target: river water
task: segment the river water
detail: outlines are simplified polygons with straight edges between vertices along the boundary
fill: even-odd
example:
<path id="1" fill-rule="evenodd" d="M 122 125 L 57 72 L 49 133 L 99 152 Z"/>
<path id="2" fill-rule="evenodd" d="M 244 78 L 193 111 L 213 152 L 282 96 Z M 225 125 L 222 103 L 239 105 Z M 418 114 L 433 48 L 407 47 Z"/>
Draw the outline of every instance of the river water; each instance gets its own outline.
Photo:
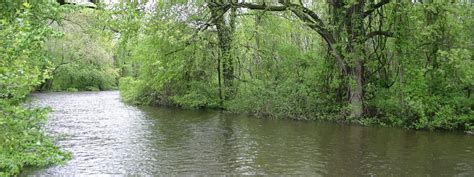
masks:
<path id="1" fill-rule="evenodd" d="M 32 94 L 33 104 L 44 107 L 51 106 L 50 120 L 46 128 L 57 140 L 58 146 L 73 153 L 73 159 L 63 165 L 44 168 L 27 168 L 22 175 L 42 175 L 103 174 L 140 175 L 173 174 L 185 175 L 190 174 L 217 175 L 227 174 L 248 175 L 280 174 L 285 175 L 338 176 L 372 175 L 377 176 L 474 176 L 474 137 L 458 132 L 439 132 L 417 131 L 394 128 L 365 127 L 322 122 L 260 119 L 248 116 L 221 113 L 214 111 L 182 110 L 172 108 L 150 107 L 138 107 L 123 103 L 117 91 L 101 92 L 55 93 Z"/>

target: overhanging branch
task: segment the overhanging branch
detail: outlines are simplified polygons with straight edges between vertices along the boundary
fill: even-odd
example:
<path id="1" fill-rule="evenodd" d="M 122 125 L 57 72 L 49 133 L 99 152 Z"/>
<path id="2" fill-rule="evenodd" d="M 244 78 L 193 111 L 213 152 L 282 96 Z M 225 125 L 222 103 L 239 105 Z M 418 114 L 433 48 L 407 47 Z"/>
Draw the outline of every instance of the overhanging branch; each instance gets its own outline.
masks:
<path id="1" fill-rule="evenodd" d="M 245 2 L 233 4 L 231 5 L 241 8 L 246 8 L 254 10 L 277 11 L 283 11 L 290 10 L 294 14 L 309 27 L 317 32 L 326 42 L 330 48 L 333 55 L 344 73 L 348 73 L 347 65 L 344 61 L 343 57 L 340 53 L 335 46 L 335 40 L 331 32 L 325 27 L 324 23 L 320 17 L 313 11 L 307 8 L 300 4 L 295 4 L 288 1 L 283 0 L 279 0 L 280 5 L 273 5 L 259 4 L 245 3 Z"/>

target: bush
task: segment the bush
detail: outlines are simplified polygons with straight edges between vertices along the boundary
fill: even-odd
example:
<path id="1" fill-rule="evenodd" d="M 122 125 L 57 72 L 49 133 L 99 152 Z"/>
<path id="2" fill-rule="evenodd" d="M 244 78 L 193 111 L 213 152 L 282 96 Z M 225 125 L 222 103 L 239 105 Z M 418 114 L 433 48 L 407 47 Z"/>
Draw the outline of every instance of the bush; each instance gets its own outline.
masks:
<path id="1" fill-rule="evenodd" d="M 219 103 L 218 90 L 214 87 L 208 87 L 207 83 L 192 81 L 186 84 L 186 88 L 181 94 L 179 93 L 175 95 L 171 96 L 171 100 L 174 105 L 176 105 L 187 108 L 215 108 L 219 107 Z"/>
<path id="2" fill-rule="evenodd" d="M 341 105 L 331 103 L 321 99 L 320 93 L 315 90 L 310 89 L 309 86 L 304 83 L 296 83 L 290 79 L 279 83 L 272 83 L 261 81 L 254 82 L 251 84 L 241 84 L 238 90 L 239 90 L 235 99 L 226 103 L 226 108 L 234 112 L 242 112 L 251 113 L 260 116 L 275 118 L 287 118 L 299 120 L 314 120 L 319 119 L 344 120 L 343 116 L 338 115 L 341 109 Z"/>
<path id="3" fill-rule="evenodd" d="M 61 67 L 59 71 L 55 74 L 52 85 L 52 90 L 66 90 L 69 88 L 76 88 L 79 90 L 89 91 L 108 90 L 116 87 L 116 79 L 118 75 L 114 69 L 100 70 L 95 67 L 91 66 L 84 66 L 81 64 L 70 64 Z M 110 67 L 108 66 L 100 66 L 103 67 Z"/>
<path id="4" fill-rule="evenodd" d="M 62 151 L 54 145 L 54 143 L 50 137 L 44 135 L 42 126 L 46 123 L 48 109 L 28 109 L 21 106 L 16 106 L 10 105 L 4 102 L 0 101 L 0 105 L 2 108 L 0 111 L 0 133 L 0 157 L 0 176 L 12 175 L 19 174 L 21 170 L 24 166 L 44 166 L 61 163 L 71 158 L 70 153 Z"/>
<path id="5" fill-rule="evenodd" d="M 85 91 L 99 91 L 101 90 L 97 87 L 93 86 L 86 86 L 85 89 Z"/>
<path id="6" fill-rule="evenodd" d="M 76 88 L 71 87 L 66 90 L 69 92 L 78 92 L 78 89 Z"/>
<path id="7" fill-rule="evenodd" d="M 148 86 L 145 83 L 135 79 L 131 77 L 124 77 L 119 80 L 119 87 L 120 93 L 124 101 L 127 102 L 134 104 L 151 104 L 155 101 L 153 96 L 155 92 Z"/>
<path id="8" fill-rule="evenodd" d="M 50 59 L 44 44 L 47 39 L 54 36 L 59 37 L 58 33 L 51 29 L 47 22 L 53 17 L 58 16 L 57 5 L 54 1 L 9 1 L 0 3 L 0 50 L 0 176 L 11 176 L 18 175 L 24 166 L 45 166 L 60 163 L 71 157 L 68 153 L 61 151 L 54 144 L 51 138 L 45 135 L 42 127 L 45 123 L 47 118 L 47 110 L 43 109 L 30 109 L 22 106 L 23 102 L 29 93 L 36 87 L 46 80 L 50 78 Z"/>

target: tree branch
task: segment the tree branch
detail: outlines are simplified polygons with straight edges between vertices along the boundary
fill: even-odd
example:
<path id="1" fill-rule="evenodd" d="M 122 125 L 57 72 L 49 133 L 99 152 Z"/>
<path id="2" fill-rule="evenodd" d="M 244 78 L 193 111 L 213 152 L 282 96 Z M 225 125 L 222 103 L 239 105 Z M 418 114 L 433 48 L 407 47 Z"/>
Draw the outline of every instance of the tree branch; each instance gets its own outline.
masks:
<path id="1" fill-rule="evenodd" d="M 389 0 L 381 0 L 381 1 L 377 3 L 372 5 L 368 10 L 364 12 L 363 16 L 366 17 L 368 16 L 376 10 L 381 7 L 389 3 L 391 1 Z"/>
<path id="2" fill-rule="evenodd" d="M 288 7 L 284 5 L 275 5 L 271 6 L 264 4 L 255 4 L 243 2 L 234 4 L 233 5 L 240 8 L 246 8 L 254 10 L 259 10 L 276 11 L 286 11 Z"/>
<path id="3" fill-rule="evenodd" d="M 367 39 L 369 39 L 376 36 L 380 36 L 393 37 L 393 33 L 388 31 L 373 31 L 368 34 L 367 35 Z"/>
<path id="4" fill-rule="evenodd" d="M 187 40 L 186 41 L 184 46 L 180 48 L 176 49 L 165 54 L 163 55 L 168 56 L 183 50 L 185 49 L 193 43 L 195 38 L 196 38 L 201 31 L 204 31 L 208 28 L 213 25 L 215 20 L 223 16 L 230 7 L 231 6 L 225 6 L 223 11 L 222 12 L 222 13 L 217 16 L 212 17 L 201 26 L 197 28 L 197 29 L 191 37 Z M 217 4 L 211 4 L 215 6 Z"/>
<path id="5" fill-rule="evenodd" d="M 254 4 L 242 2 L 243 3 L 232 4 L 235 6 L 242 8 L 246 8 L 254 10 L 279 11 L 289 10 L 294 14 L 309 27 L 317 32 L 326 42 L 330 48 L 332 53 L 343 72 L 346 73 L 348 72 L 347 65 L 344 61 L 344 58 L 336 48 L 335 45 L 335 40 L 333 36 L 329 30 L 325 28 L 324 22 L 321 19 L 315 12 L 301 5 L 292 3 L 287 0 L 279 0 L 280 5 L 266 5 L 265 3 L 261 4 Z"/>

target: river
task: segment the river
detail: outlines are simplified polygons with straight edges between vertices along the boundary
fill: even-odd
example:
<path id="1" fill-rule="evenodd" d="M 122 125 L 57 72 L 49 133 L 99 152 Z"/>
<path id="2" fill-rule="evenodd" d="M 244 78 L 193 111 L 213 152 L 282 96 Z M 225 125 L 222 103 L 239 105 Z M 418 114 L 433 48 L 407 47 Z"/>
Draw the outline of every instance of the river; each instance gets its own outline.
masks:
<path id="1" fill-rule="evenodd" d="M 215 175 L 231 174 L 242 175 L 274 175 L 351 176 L 359 175 L 390 176 L 474 176 L 474 136 L 465 135 L 461 132 L 417 131 L 398 128 L 367 127 L 323 122 L 261 119 L 249 116 L 221 113 L 215 111 L 195 110 L 182 110 L 174 108 L 152 107 L 139 107 L 123 103 L 117 91 L 100 92 L 54 93 L 32 94 L 32 103 L 42 107 L 51 107 L 53 111 L 49 115 L 49 122 L 46 126 L 47 131 L 57 139 L 57 145 L 73 154 L 73 159 L 62 165 L 43 168 L 26 168 L 22 176 L 33 175 L 112 174 L 134 175 L 178 174 L 183 175 L 192 174 Z"/>

